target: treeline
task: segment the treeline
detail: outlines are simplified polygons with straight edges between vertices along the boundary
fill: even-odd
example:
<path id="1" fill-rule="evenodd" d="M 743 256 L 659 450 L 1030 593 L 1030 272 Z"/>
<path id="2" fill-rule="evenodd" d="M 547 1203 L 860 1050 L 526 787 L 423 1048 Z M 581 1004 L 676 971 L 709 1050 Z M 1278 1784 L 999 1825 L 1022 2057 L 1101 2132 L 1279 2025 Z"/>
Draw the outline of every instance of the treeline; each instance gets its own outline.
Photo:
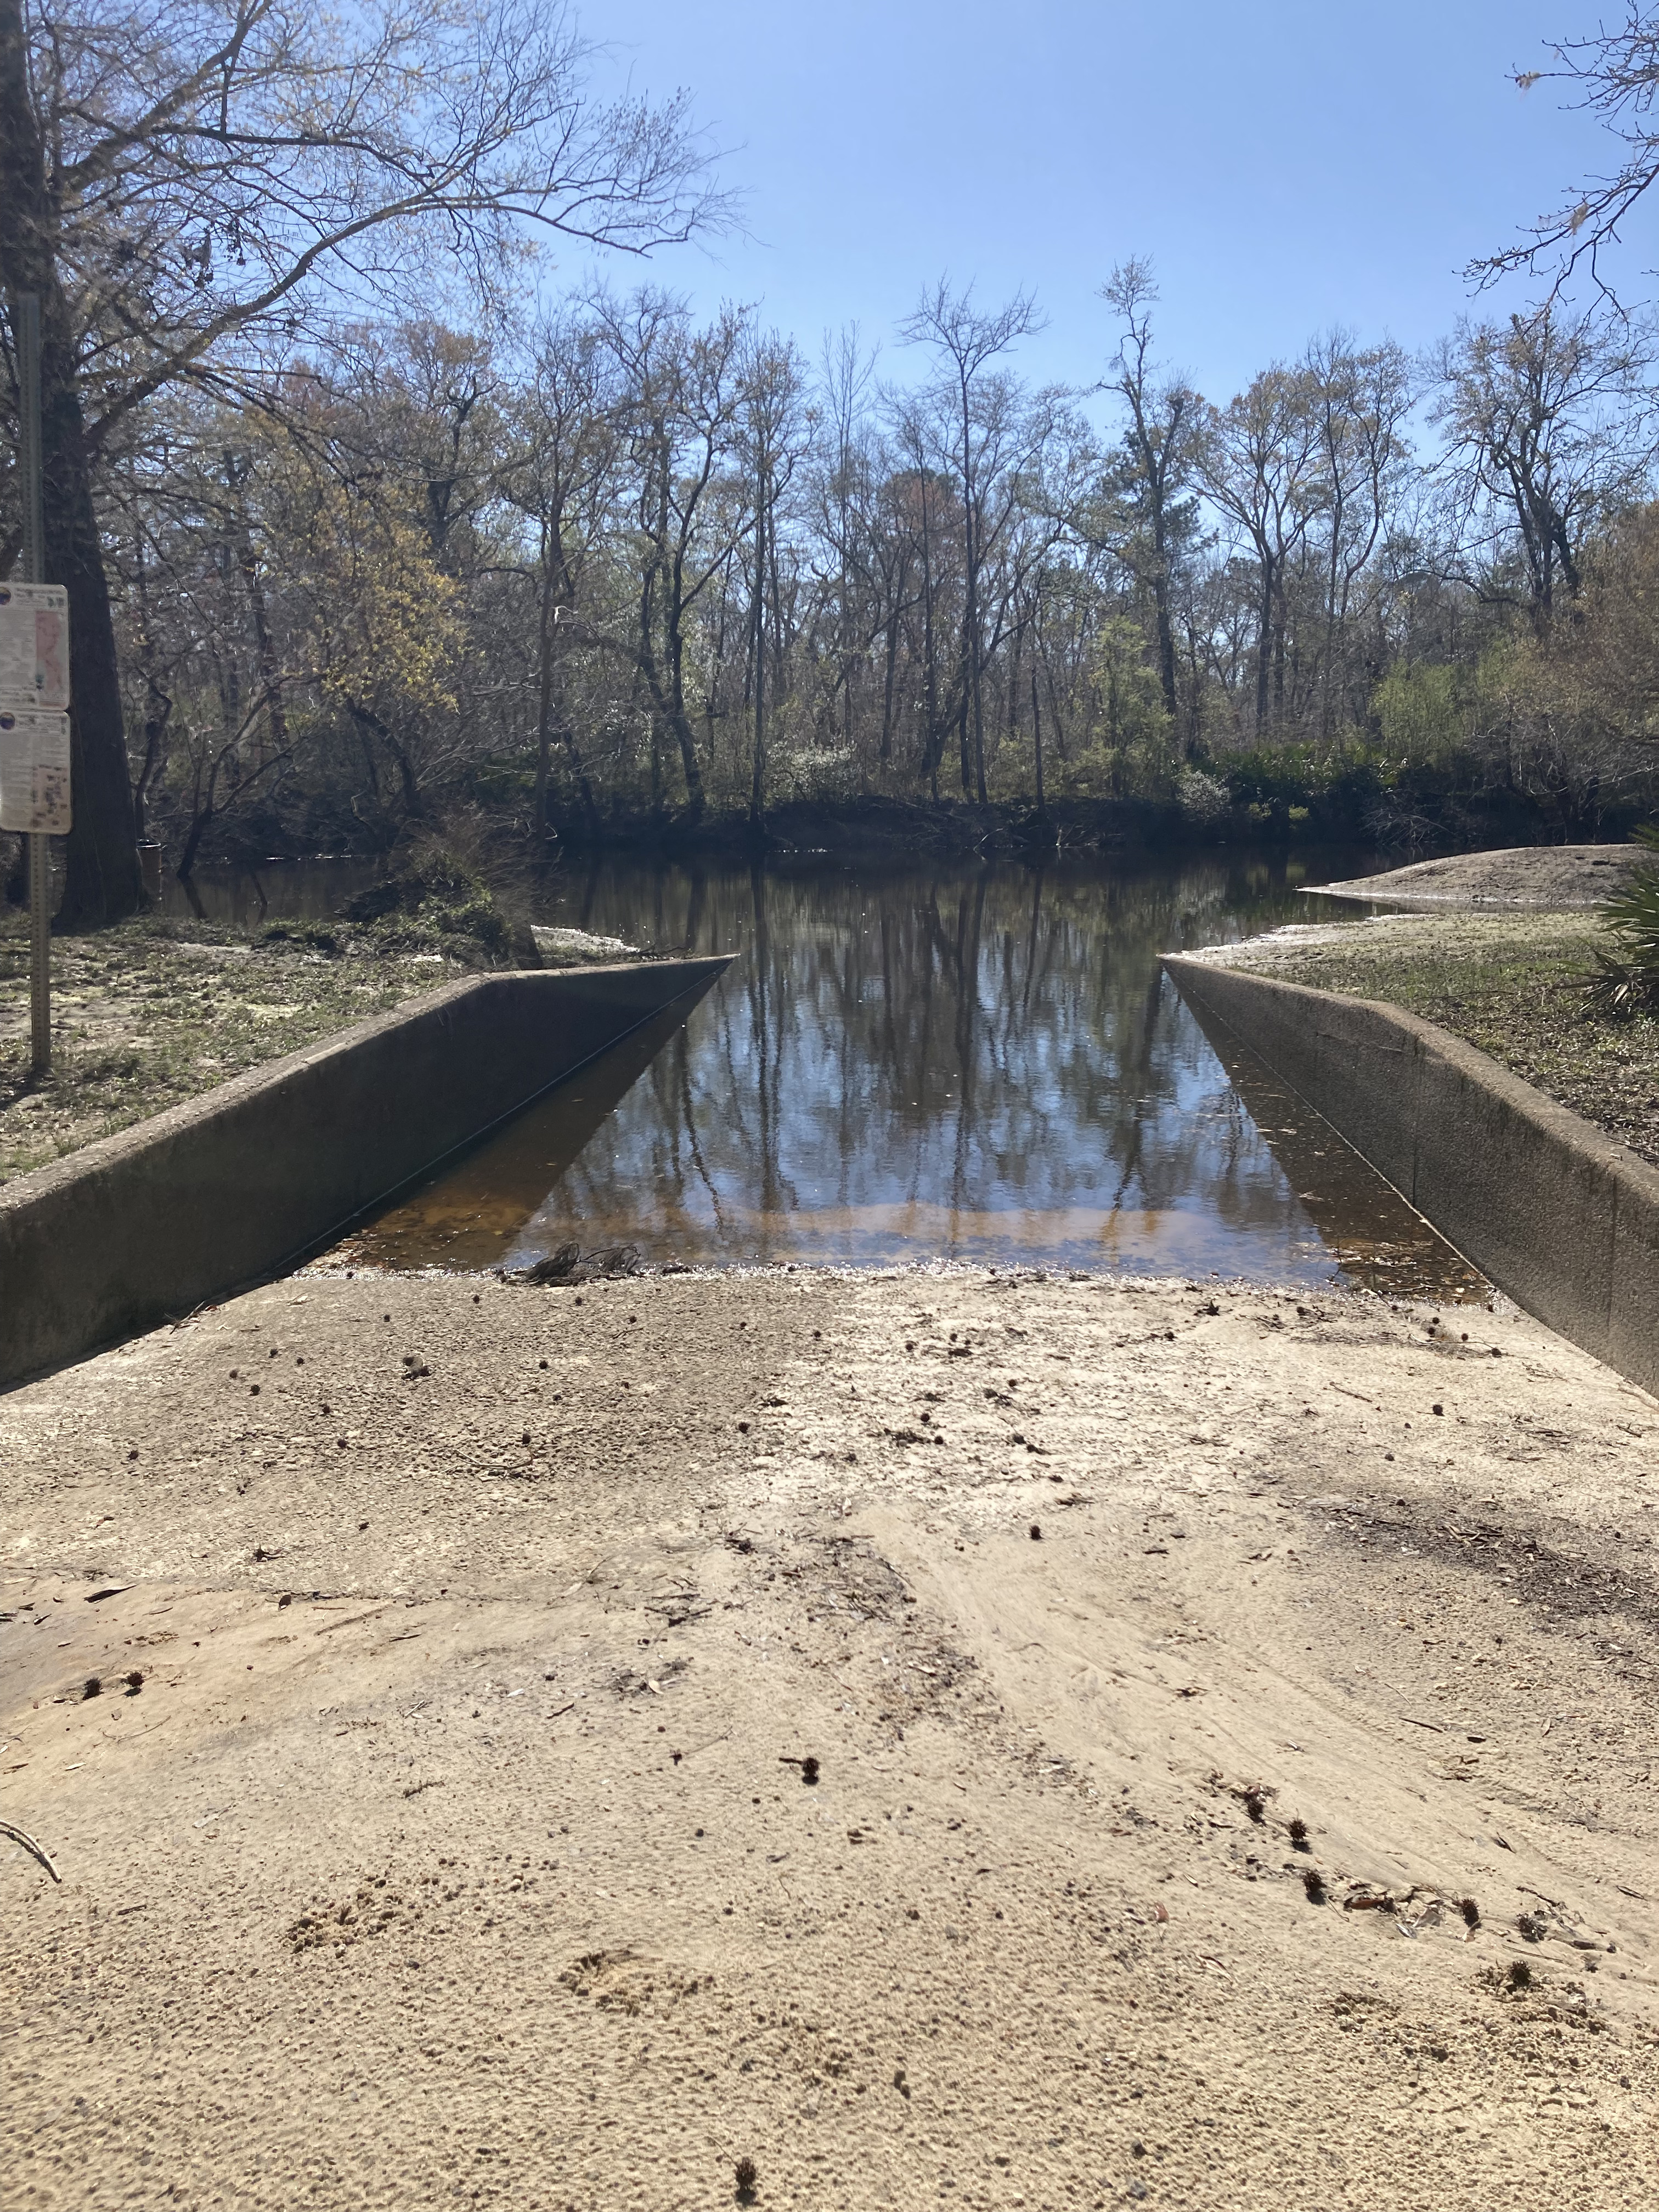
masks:
<path id="1" fill-rule="evenodd" d="M 1555 285 L 1529 313 L 1462 326 L 1430 360 L 1334 332 L 1228 396 L 1200 393 L 1160 357 L 1151 270 L 1129 261 L 1104 285 L 1103 373 L 1086 392 L 1034 386 L 1019 369 L 1036 310 L 938 284 L 878 355 L 851 332 L 812 359 L 749 308 L 698 319 L 668 290 L 597 290 L 545 311 L 538 238 L 643 255 L 719 228 L 728 216 L 684 101 L 597 100 L 579 27 L 555 0 L 449 0 L 434 10 L 319 14 L 248 0 L 0 0 L 0 280 L 40 303 L 46 576 L 70 593 L 75 806 L 60 922 L 76 927 L 128 913 L 139 898 L 138 836 L 161 841 L 175 869 L 232 853 L 384 848 L 470 816 L 498 842 L 747 829 L 787 805 L 950 800 L 1049 827 L 1139 809 L 1194 830 L 1307 823 L 1410 845 L 1505 826 L 1516 836 L 1589 831 L 1653 805 L 1655 359 L 1650 326 L 1605 297 L 1574 312 L 1561 286 L 1625 203 L 1572 212 Z M 1575 69 L 1618 106 L 1632 33 L 1593 40 Z M 0 454 L 0 574 L 12 573 L 22 543 L 21 471 Z M 0 410 L 15 465 L 20 371 L 9 323 Z"/>
<path id="2" fill-rule="evenodd" d="M 104 520 L 140 823 L 186 873 L 204 852 L 386 846 L 407 826 L 470 805 L 529 838 L 740 817 L 759 827 L 779 803 L 883 794 L 1003 802 L 1039 815 L 1102 800 L 1158 800 L 1198 825 L 1308 817 L 1408 845 L 1457 831 L 1457 811 L 1505 805 L 1547 834 L 1585 830 L 1651 798 L 1659 523 L 1648 504 L 1655 442 L 1645 343 L 1609 313 L 1462 329 L 1429 364 L 1336 334 L 1218 406 L 1156 364 L 1149 272 L 1130 264 L 1106 288 L 1121 338 L 1104 380 L 1116 422 L 1103 435 L 1077 394 L 1023 381 L 1013 353 L 1034 318 L 1024 300 L 992 313 L 942 286 L 922 303 L 886 365 L 848 336 L 816 364 L 749 312 L 701 322 L 658 289 L 569 304 L 517 338 L 420 322 L 355 330 L 289 368 L 257 407 L 173 392 L 143 412 L 104 474 Z"/>

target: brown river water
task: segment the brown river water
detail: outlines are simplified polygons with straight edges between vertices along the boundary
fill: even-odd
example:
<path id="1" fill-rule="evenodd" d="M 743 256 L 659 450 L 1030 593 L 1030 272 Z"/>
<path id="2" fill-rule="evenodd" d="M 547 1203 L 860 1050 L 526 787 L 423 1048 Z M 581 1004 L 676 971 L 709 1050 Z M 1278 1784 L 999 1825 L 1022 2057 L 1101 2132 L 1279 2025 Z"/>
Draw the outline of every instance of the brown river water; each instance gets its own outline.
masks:
<path id="1" fill-rule="evenodd" d="M 1360 872 L 1365 860 L 1348 851 L 1315 865 L 1219 855 L 1162 864 L 851 866 L 811 857 L 763 870 L 610 864 L 552 879 L 538 918 L 666 950 L 736 955 L 722 981 L 686 1018 L 664 1017 L 617 1046 L 356 1231 L 324 1263 L 390 1269 L 522 1267 L 561 1248 L 635 1245 L 645 1264 L 906 1264 L 930 1261 L 1266 1281 L 1298 1289 L 1343 1283 L 1442 1300 L 1488 1296 L 1486 1283 L 1374 1170 L 1252 1057 L 1208 1035 L 1159 968 L 1157 956 L 1354 908 L 1298 896 L 1298 884 Z"/>

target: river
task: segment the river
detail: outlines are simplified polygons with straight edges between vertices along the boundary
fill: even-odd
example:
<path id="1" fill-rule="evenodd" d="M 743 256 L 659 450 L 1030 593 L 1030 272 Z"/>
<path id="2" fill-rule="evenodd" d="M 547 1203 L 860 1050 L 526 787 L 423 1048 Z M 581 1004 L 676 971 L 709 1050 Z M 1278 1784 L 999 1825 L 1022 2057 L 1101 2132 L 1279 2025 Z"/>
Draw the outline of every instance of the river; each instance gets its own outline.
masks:
<path id="1" fill-rule="evenodd" d="M 334 1256 L 346 1264 L 391 1268 L 520 1267 L 560 1248 L 633 1244 L 648 1263 L 889 1265 L 927 1261 L 1265 1280 L 1298 1289 L 1343 1283 L 1446 1298 L 1486 1294 L 1480 1279 L 1338 1136 L 1224 1036 L 1209 1037 L 1161 970 L 1158 956 L 1352 908 L 1299 896 L 1301 884 L 1357 872 L 1364 859 L 1348 851 L 1310 862 L 1226 856 L 1125 864 L 852 866 L 810 857 L 762 871 L 607 862 L 553 879 L 538 918 L 665 950 L 736 955 L 723 980 L 690 1014 L 641 1032 L 355 1233 Z"/>

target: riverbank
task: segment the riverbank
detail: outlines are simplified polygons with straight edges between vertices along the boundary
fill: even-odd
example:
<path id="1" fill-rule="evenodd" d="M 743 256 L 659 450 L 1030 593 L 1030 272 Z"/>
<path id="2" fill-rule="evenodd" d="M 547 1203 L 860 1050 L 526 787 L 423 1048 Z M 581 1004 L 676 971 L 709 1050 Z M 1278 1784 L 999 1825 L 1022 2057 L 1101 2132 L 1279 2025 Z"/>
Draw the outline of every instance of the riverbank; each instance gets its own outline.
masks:
<path id="1" fill-rule="evenodd" d="M 0 1400 L 8 1702 L 4 1814 L 52 1852 L 63 1884 L 5 1845 L 18 2189 L 63 2208 L 143 2188 L 246 2202 L 722 2203 L 750 2156 L 763 2205 L 1164 2203 L 1224 2212 L 1269 2201 L 1519 2209 L 1545 2170 L 1565 2206 L 1638 2206 L 1659 2186 L 1659 1909 L 1651 1899 L 1647 1708 L 1659 1652 L 1653 1401 L 1521 1316 L 1173 1285 L 799 1272 L 522 1290 L 482 1279 L 290 1279 Z"/>
<path id="2" fill-rule="evenodd" d="M 1395 1005 L 1452 1032 L 1620 1141 L 1652 1164 L 1659 1165 L 1659 1017 L 1615 1019 L 1588 1011 L 1579 981 L 1593 969 L 1593 947 L 1607 935 L 1592 915 L 1453 913 L 1442 910 L 1343 923 L 1297 926 L 1204 954 L 1205 957 L 1291 982 Z"/>
<path id="3" fill-rule="evenodd" d="M 1282 859 L 1343 847 L 1357 859 L 1378 848 L 1448 851 L 1503 845 L 1559 849 L 1565 826 L 1557 810 L 1515 793 L 1480 791 L 1455 775 L 1399 786 L 1370 762 L 1329 777 L 1299 749 L 1211 759 L 1186 772 L 1162 796 L 1086 795 L 1051 787 L 1041 808 L 1031 793 L 976 802 L 945 788 L 937 799 L 916 788 L 779 799 L 754 823 L 746 803 L 712 803 L 702 812 L 610 803 L 594 815 L 556 802 L 545 838 L 530 832 L 525 807 L 459 809 L 455 833 L 466 848 L 525 873 L 544 865 L 551 853 L 576 866 L 606 861 L 782 864 L 816 854 L 875 864 L 889 858 L 1042 860 L 1051 854 L 1165 861 L 1259 850 Z M 270 859 L 271 823 L 262 823 L 258 846 L 244 845 L 230 822 L 223 841 L 204 848 L 200 870 L 260 872 L 301 862 L 301 846 L 287 846 L 288 861 Z M 385 863 L 386 847 L 360 844 L 343 820 L 340 860 L 361 872 Z M 1617 839 L 1642 817 L 1633 798 L 1578 831 Z"/>
<path id="4" fill-rule="evenodd" d="M 28 944 L 26 925 L 19 919 L 0 923 L 0 1182 L 50 1163 L 251 1069 L 377 1013 L 386 1012 L 465 969 L 435 952 L 331 954 L 309 947 L 302 936 L 265 940 L 204 925 L 142 919 L 90 935 L 56 939 L 53 945 L 54 1066 L 49 1080 L 37 1086 L 28 1078 Z"/>
<path id="5" fill-rule="evenodd" d="M 477 951 L 450 951 L 437 932 L 341 923 L 275 923 L 255 933 L 154 916 L 53 943 L 54 1066 L 48 1081 L 36 1085 L 28 1079 L 29 955 L 26 919 L 14 915 L 0 919 L 0 1182 L 56 1160 L 240 1075 L 477 969 Z M 537 931 L 532 965 L 577 966 L 630 956 L 631 948 L 574 930 Z"/>
<path id="6" fill-rule="evenodd" d="M 1408 908 L 1591 912 L 1623 888 L 1626 876 L 1644 855 L 1638 844 L 1618 844 L 1550 846 L 1464 852 L 1322 886 L 1325 895 Z"/>
<path id="7" fill-rule="evenodd" d="M 1370 850 L 1407 816 L 1417 850 L 1425 843 L 1455 848 L 1534 839 L 1559 851 L 1562 824 L 1549 811 L 1512 794 L 1437 793 L 1402 798 L 1367 773 L 1334 784 L 1310 774 L 1305 758 L 1286 769 L 1267 756 L 1212 762 L 1164 797 L 1050 795 L 1040 809 L 1029 796 L 979 804 L 962 797 L 868 793 L 785 801 L 769 806 L 758 826 L 742 811 L 686 814 L 612 811 L 595 822 L 571 813 L 558 817 L 556 832 L 565 854 L 665 856 L 678 860 L 754 857 L 773 861 L 796 854 L 824 853 L 872 860 L 890 851 L 908 856 L 1019 858 L 1054 853 L 1175 857 L 1255 848 L 1285 855 L 1336 845 Z M 1640 815 L 1634 810 L 1611 815 L 1603 833 L 1615 837 Z"/>

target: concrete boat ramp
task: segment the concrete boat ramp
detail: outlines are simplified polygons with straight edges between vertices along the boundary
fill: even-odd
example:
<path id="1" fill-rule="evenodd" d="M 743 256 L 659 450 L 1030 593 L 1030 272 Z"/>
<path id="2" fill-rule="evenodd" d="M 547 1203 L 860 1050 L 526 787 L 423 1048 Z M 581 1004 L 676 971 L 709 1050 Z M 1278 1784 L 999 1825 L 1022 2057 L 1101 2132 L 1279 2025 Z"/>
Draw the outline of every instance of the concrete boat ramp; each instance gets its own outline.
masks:
<path id="1" fill-rule="evenodd" d="M 799 1271 L 525 1289 L 483 1279 L 291 1277 L 0 1397 L 6 1814 L 56 1865 L 3 1844 L 11 2200 L 20 2204 L 719 2206 L 752 2158 L 760 2204 L 1321 2206 L 1498 2208 L 1647 2206 L 1659 2189 L 1651 1701 L 1659 1652 L 1654 1400 L 1522 1315 L 1197 1285 Z"/>

